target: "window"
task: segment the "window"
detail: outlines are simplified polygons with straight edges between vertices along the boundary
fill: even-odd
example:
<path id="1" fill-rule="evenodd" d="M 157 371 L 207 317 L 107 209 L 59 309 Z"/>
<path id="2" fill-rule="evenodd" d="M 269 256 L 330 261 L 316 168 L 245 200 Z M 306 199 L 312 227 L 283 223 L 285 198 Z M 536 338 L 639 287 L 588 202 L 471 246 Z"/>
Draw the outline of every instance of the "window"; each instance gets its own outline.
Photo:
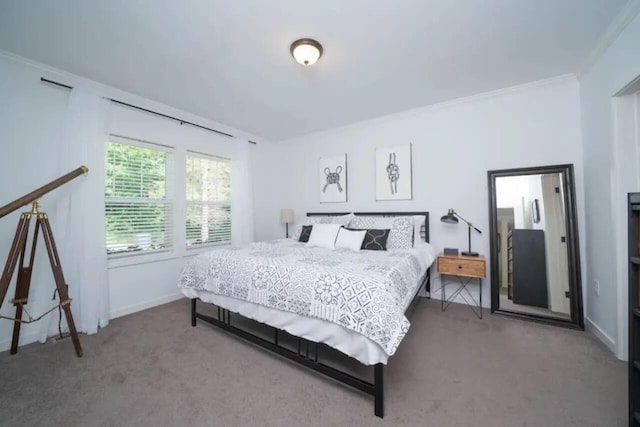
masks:
<path id="1" fill-rule="evenodd" d="M 111 137 L 107 143 L 105 203 L 107 252 L 110 258 L 120 256 L 141 254 L 170 249 L 172 245 L 172 200 L 167 196 L 168 170 L 171 158 L 171 149 L 158 145 L 121 138 Z"/>
<path id="2" fill-rule="evenodd" d="M 206 245 L 225 244 L 231 242 L 231 200 L 230 196 L 231 164 L 228 160 L 203 155 L 192 152 L 187 152 L 186 163 L 186 241 L 187 249 Z"/>

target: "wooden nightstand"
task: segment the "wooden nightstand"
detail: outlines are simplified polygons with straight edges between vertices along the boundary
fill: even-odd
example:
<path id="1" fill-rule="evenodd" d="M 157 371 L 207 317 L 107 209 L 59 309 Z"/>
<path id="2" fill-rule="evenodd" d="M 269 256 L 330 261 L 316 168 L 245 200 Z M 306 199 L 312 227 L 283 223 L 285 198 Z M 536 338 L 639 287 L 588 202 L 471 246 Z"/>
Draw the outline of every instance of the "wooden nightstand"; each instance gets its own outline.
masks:
<path id="1" fill-rule="evenodd" d="M 444 253 L 439 253 L 437 260 L 437 271 L 442 276 L 455 276 L 458 280 L 460 285 L 447 299 L 446 292 L 446 282 L 442 277 L 441 300 L 441 310 L 444 311 L 459 294 L 462 298 L 477 316 L 482 320 L 482 280 L 486 275 L 486 261 L 484 256 L 445 255 Z M 476 278 L 479 286 L 479 301 L 478 303 L 466 287 Z M 466 293 L 473 303 L 469 302 L 462 292 L 466 290 Z"/>

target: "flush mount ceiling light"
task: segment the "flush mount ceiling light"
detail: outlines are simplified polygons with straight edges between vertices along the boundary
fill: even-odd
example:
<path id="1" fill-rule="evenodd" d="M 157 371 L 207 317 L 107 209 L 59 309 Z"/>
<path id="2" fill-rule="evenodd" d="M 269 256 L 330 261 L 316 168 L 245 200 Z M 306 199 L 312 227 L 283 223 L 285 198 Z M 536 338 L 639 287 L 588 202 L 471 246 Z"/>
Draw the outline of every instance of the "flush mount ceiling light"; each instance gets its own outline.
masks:
<path id="1" fill-rule="evenodd" d="M 314 64 L 322 55 L 323 49 L 320 43 L 315 40 L 308 38 L 305 38 L 294 41 L 291 45 L 290 50 L 295 60 L 303 66 L 309 66 Z"/>

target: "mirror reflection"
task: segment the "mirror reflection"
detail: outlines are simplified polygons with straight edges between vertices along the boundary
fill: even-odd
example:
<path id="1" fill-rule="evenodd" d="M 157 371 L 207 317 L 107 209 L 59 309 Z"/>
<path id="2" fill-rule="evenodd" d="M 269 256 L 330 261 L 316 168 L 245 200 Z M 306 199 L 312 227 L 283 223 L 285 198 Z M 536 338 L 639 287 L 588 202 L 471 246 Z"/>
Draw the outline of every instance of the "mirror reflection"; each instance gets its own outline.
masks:
<path id="1" fill-rule="evenodd" d="M 568 262 L 567 235 L 567 212 L 565 212 L 565 185 L 562 173 L 544 173 L 526 175 L 495 177 L 496 222 L 498 261 L 499 308 L 503 310 L 533 314 L 541 316 L 571 320 L 570 280 Z"/>

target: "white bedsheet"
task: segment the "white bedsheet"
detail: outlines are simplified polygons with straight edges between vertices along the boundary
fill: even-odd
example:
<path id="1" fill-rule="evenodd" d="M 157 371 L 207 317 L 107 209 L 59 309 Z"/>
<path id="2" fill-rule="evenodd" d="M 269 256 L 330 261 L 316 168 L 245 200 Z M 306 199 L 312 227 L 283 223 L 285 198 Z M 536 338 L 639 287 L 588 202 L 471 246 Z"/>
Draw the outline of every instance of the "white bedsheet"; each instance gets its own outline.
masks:
<path id="1" fill-rule="evenodd" d="M 288 311 L 284 311 L 200 289 L 182 288 L 182 293 L 189 298 L 198 298 L 205 302 L 211 303 L 252 319 L 286 331 L 295 336 L 301 337 L 311 341 L 324 343 L 342 352 L 366 365 L 381 363 L 386 364 L 389 356 L 379 344 L 359 333 L 327 320 L 305 316 Z M 415 251 L 421 264 L 420 280 L 416 282 L 410 291 L 412 296 L 416 293 L 424 275 L 436 258 L 436 253 L 433 247 L 427 243 L 422 242 L 410 251 Z"/>

